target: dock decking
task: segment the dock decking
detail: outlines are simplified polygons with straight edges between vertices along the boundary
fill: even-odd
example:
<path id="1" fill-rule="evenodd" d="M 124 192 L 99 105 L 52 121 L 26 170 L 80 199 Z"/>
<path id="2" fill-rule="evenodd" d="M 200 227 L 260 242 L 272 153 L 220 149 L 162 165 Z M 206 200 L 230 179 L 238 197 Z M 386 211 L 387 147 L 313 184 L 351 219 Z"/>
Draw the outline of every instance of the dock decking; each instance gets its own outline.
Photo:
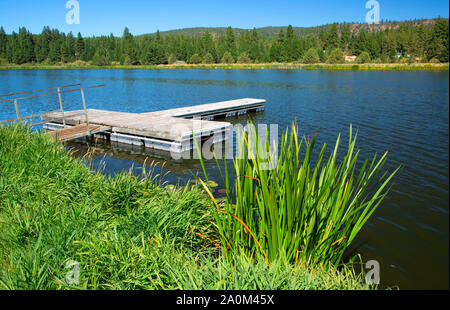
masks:
<path id="1" fill-rule="evenodd" d="M 255 111 L 264 111 L 265 100 L 246 98 L 244 99 L 233 100 L 222 102 L 212 103 L 180 108 L 170 109 L 156 112 L 142 113 L 146 115 L 159 116 L 183 118 L 198 118 L 211 120 L 217 117 L 228 117 Z"/>
<path id="2" fill-rule="evenodd" d="M 253 111 L 264 111 L 265 100 L 247 98 L 243 99 L 199 105 L 155 112 L 141 113 L 128 113 L 91 109 L 87 110 L 90 127 L 102 130 L 93 133 L 95 137 L 107 139 L 113 142 L 125 143 L 157 149 L 169 151 L 181 152 L 193 149 L 194 134 L 198 141 L 214 135 L 216 143 L 225 140 L 227 131 L 231 129 L 231 124 L 227 122 L 209 121 L 215 118 L 233 116 Z M 64 116 L 59 112 L 50 112 L 42 117 L 50 121 L 43 126 L 48 130 L 58 130 L 63 128 L 63 118 L 66 125 L 76 127 L 86 122 L 86 117 L 77 110 L 64 112 Z"/>
<path id="3" fill-rule="evenodd" d="M 57 140 L 58 142 L 62 142 L 69 141 L 75 139 L 84 137 L 102 132 L 107 131 L 111 129 L 111 127 L 99 125 L 94 125 L 81 124 L 74 126 L 65 128 L 60 130 L 54 131 L 49 132 L 50 136 Z"/>

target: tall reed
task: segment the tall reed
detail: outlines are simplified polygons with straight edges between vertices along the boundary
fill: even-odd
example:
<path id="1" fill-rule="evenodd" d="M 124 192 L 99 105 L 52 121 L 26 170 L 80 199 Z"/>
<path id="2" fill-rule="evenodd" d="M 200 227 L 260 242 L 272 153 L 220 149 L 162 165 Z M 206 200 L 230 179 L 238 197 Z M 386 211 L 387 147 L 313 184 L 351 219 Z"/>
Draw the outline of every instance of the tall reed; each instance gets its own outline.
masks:
<path id="1" fill-rule="evenodd" d="M 207 173 L 200 153 L 200 159 L 206 181 L 199 180 L 215 205 L 215 220 L 220 236 L 221 247 L 228 253 L 236 250 L 252 256 L 262 255 L 269 263 L 280 257 L 285 257 L 288 261 L 298 263 L 330 263 L 336 265 L 342 262 L 343 255 L 366 222 L 383 200 L 389 191 L 388 184 L 399 168 L 389 175 L 380 173 L 386 160 L 387 152 L 379 158 L 375 155 L 372 159 L 366 159 L 357 173 L 356 168 L 359 151 L 355 149 L 356 139 L 351 126 L 346 156 L 338 163 L 338 151 L 341 140 L 340 135 L 330 156 L 325 160 L 326 144 L 322 147 L 316 161 L 311 161 L 316 142 L 316 135 L 311 141 L 305 137 L 299 139 L 297 125 L 292 122 L 292 129 L 283 133 L 279 146 L 279 156 L 271 161 L 271 169 L 266 169 L 267 161 L 262 152 L 254 152 L 253 145 L 259 145 L 263 150 L 270 151 L 269 139 L 262 140 L 258 133 L 250 137 L 256 141 L 249 141 L 249 133 L 238 133 L 237 147 L 239 156 L 233 160 L 233 168 L 235 176 L 234 184 L 230 184 L 230 175 L 225 159 L 223 172 L 218 161 L 217 162 L 227 188 L 227 199 L 220 204 L 214 197 L 208 185 Z M 371 185 L 377 187 L 373 191 Z"/>

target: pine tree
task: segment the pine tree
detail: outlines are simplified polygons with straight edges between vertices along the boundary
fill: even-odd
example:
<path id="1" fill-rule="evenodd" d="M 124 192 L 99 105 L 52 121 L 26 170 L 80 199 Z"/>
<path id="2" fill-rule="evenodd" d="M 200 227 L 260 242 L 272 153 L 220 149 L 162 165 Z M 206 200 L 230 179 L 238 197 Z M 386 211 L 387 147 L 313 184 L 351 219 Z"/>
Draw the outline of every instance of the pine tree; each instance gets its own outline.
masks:
<path id="1" fill-rule="evenodd" d="M 125 27 L 123 35 L 123 44 L 124 58 L 123 62 L 127 65 L 135 65 L 139 64 L 138 56 L 133 35 L 129 31 L 128 27 Z"/>
<path id="2" fill-rule="evenodd" d="M 116 43 L 116 39 L 112 33 L 111 33 L 107 39 L 106 48 L 107 48 L 108 56 L 109 61 L 118 61 L 119 59 L 119 57 L 117 55 L 117 50 L 116 52 L 117 47 Z"/>
<path id="3" fill-rule="evenodd" d="M 158 53 L 156 45 L 152 42 L 148 44 L 144 50 L 142 60 L 142 64 L 147 65 L 154 65 L 158 64 L 159 60 L 158 59 Z"/>
<path id="4" fill-rule="evenodd" d="M 130 46 L 126 49 L 125 56 L 125 60 L 124 64 L 129 65 L 138 65 L 139 63 L 137 52 L 135 47 L 134 46 Z"/>
<path id="5" fill-rule="evenodd" d="M 361 30 L 354 40 L 353 51 L 355 55 L 359 55 L 364 51 L 368 51 L 368 43 L 367 34 L 365 30 Z"/>
<path id="6" fill-rule="evenodd" d="M 8 39 L 3 27 L 0 27 L 0 59 L 5 58 L 6 58 L 7 50 L 7 45 Z"/>
<path id="7" fill-rule="evenodd" d="M 80 60 L 85 50 L 85 43 L 83 38 L 80 32 L 78 32 L 76 44 L 75 51 L 75 53 L 77 60 Z"/>
<path id="8" fill-rule="evenodd" d="M 283 56 L 281 52 L 281 46 L 279 43 L 279 41 L 273 40 L 273 41 L 270 47 L 269 54 L 269 61 L 272 62 L 282 62 L 283 60 Z"/>
<path id="9" fill-rule="evenodd" d="M 49 57 L 48 55 L 49 60 L 53 63 L 56 63 L 61 61 L 61 47 L 60 43 L 58 39 L 54 39 L 50 42 L 49 49 Z"/>
<path id="10" fill-rule="evenodd" d="M 256 28 L 253 28 L 252 32 L 251 33 L 250 45 L 249 52 L 249 57 L 255 62 L 259 62 L 261 57 L 261 48 L 259 45 L 259 37 Z"/>
<path id="11" fill-rule="evenodd" d="M 133 39 L 133 35 L 130 32 L 128 27 L 125 27 L 124 30 L 123 35 L 123 39 L 125 42 L 126 43 L 131 43 Z"/>
<path id="12" fill-rule="evenodd" d="M 225 36 L 226 48 L 227 48 L 226 50 L 232 54 L 233 58 L 236 58 L 237 56 L 236 41 L 234 32 L 232 28 L 228 26 L 227 31 Z"/>
<path id="13" fill-rule="evenodd" d="M 428 59 L 432 59 L 435 58 L 442 62 L 449 62 L 449 21 L 441 18 L 438 18 L 432 28 L 428 44 L 427 55 Z"/>
<path id="14" fill-rule="evenodd" d="M 48 57 L 49 51 L 50 33 L 51 33 L 49 26 L 45 27 L 44 28 L 40 35 L 37 37 L 34 50 L 35 50 L 36 62 L 40 63 L 44 62 Z"/>
<path id="15" fill-rule="evenodd" d="M 294 38 L 294 33 L 292 25 L 288 25 L 286 32 L 286 40 L 293 40 Z"/>
<path id="16" fill-rule="evenodd" d="M 290 62 L 294 61 L 297 57 L 296 52 L 296 43 L 293 28 L 290 24 L 287 28 L 286 33 L 286 39 L 284 43 L 282 44 L 282 48 L 284 56 L 284 61 Z"/>
<path id="17" fill-rule="evenodd" d="M 286 61 L 286 50 L 284 45 L 286 40 L 286 38 L 283 29 L 280 29 L 277 40 L 275 44 L 277 46 L 273 46 L 273 48 L 271 51 L 271 53 L 275 61 L 280 62 L 282 62 Z"/>
<path id="18" fill-rule="evenodd" d="M 34 43 L 32 35 L 27 31 L 25 27 L 23 27 L 19 29 L 17 52 L 17 56 L 16 63 L 19 64 L 34 62 L 36 58 L 35 59 L 34 48 Z"/>
<path id="19" fill-rule="evenodd" d="M 206 54 L 210 54 L 213 59 L 213 62 L 208 62 L 210 63 L 214 63 L 217 58 L 217 53 L 216 51 L 214 42 L 212 37 L 208 31 L 207 32 L 206 30 L 201 39 L 201 43 L 202 49 L 201 54 L 206 55 Z"/>
<path id="20" fill-rule="evenodd" d="M 327 51 L 330 50 L 337 48 L 339 48 L 340 44 L 339 32 L 337 23 L 334 23 L 330 28 L 327 33 L 326 40 L 326 46 L 325 46 Z"/>
<path id="21" fill-rule="evenodd" d="M 18 54 L 19 45 L 18 42 L 18 35 L 13 31 L 11 35 L 8 39 L 7 48 L 7 58 L 8 62 L 13 63 L 18 63 L 18 58 L 17 60 Z"/>
<path id="22" fill-rule="evenodd" d="M 64 62 L 72 62 L 75 60 L 76 46 L 76 42 L 71 31 L 70 31 L 65 40 L 62 44 L 62 48 L 61 55 Z"/>
<path id="23" fill-rule="evenodd" d="M 156 35 L 156 43 L 160 44 L 162 42 L 162 38 L 160 34 L 159 30 L 157 30 Z"/>
<path id="24" fill-rule="evenodd" d="M 65 40 L 63 43 L 62 41 L 60 54 L 61 56 L 61 60 L 66 63 L 67 62 L 69 62 L 70 58 L 70 53 L 67 42 Z"/>
<path id="25" fill-rule="evenodd" d="M 350 46 L 351 34 L 350 25 L 346 23 L 342 26 L 341 35 L 341 42 L 340 44 L 342 48 L 346 51 L 348 51 Z"/>

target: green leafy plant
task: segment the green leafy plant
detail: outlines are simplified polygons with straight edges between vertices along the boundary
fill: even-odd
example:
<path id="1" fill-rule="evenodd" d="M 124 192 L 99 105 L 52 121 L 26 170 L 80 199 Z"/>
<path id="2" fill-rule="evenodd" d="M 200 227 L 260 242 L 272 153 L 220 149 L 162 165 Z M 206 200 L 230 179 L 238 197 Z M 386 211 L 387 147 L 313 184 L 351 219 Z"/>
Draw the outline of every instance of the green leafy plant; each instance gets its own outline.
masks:
<path id="1" fill-rule="evenodd" d="M 326 145 L 322 147 L 316 161 L 312 160 L 317 136 L 310 140 L 305 137 L 299 140 L 297 127 L 293 122 L 290 134 L 286 131 L 282 136 L 277 160 L 272 156 L 270 161 L 271 169 L 266 169 L 263 165 L 268 162 L 260 152 L 254 152 L 248 139 L 248 134 L 238 134 L 238 157 L 233 160 L 234 184 L 230 184 L 230 176 L 225 160 L 223 172 L 218 162 L 219 169 L 223 174 L 227 190 L 233 185 L 233 190 L 228 190 L 225 202 L 220 203 L 214 198 L 208 185 L 208 178 L 200 153 L 200 158 L 206 181 L 199 180 L 215 205 L 214 215 L 220 236 L 221 247 L 228 253 L 238 250 L 252 257 L 263 256 L 269 264 L 281 256 L 294 263 L 331 263 L 335 265 L 341 263 L 343 255 L 364 225 L 388 193 L 387 185 L 398 169 L 388 176 L 384 174 L 380 176 L 380 172 L 386 160 L 387 152 L 378 159 L 376 155 L 370 160 L 366 159 L 356 174 L 356 164 L 359 153 L 355 148 L 356 141 L 351 128 L 346 154 L 342 161 L 338 164 L 338 151 L 341 139 L 338 137 L 333 151 L 326 161 L 325 157 Z M 262 150 L 271 151 L 268 139 L 263 144 L 256 133 L 254 145 L 262 144 Z M 377 182 L 378 186 L 374 192 L 370 191 L 369 187 Z M 302 153 L 304 159 L 299 161 Z"/>

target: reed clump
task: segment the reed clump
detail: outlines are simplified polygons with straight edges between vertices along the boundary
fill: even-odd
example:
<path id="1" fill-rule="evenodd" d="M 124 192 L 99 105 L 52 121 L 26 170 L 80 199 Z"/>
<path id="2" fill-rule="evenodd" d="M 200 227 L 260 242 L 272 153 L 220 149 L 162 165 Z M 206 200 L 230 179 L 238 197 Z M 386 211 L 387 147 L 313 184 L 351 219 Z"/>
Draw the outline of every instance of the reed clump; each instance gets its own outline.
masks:
<path id="1" fill-rule="evenodd" d="M 293 122 L 290 134 L 287 129 L 283 134 L 279 146 L 274 148 L 270 145 L 267 132 L 251 134 L 247 131 L 237 134 L 238 155 L 233 161 L 232 172 L 236 177 L 232 184 L 226 160 L 223 167 L 217 163 L 224 177 L 224 181 L 228 190 L 226 200 L 220 203 L 214 198 L 206 182 L 201 181 L 214 204 L 213 212 L 220 236 L 220 244 L 226 255 L 235 252 L 245 253 L 250 257 L 262 257 L 270 264 L 281 257 L 294 265 L 305 264 L 329 264 L 337 266 L 344 262 L 343 256 L 361 229 L 389 192 L 388 185 L 398 169 L 389 174 L 382 169 L 387 157 L 387 153 L 364 160 L 358 170 L 357 163 L 359 152 L 356 148 L 356 138 L 350 126 L 349 139 L 342 159 L 338 160 L 338 151 L 341 141 L 340 134 L 330 155 L 325 156 L 327 146 L 323 145 L 316 158 L 313 158 L 316 142 L 316 135 L 311 139 L 305 137 L 299 138 L 297 126 Z M 257 130 L 255 124 L 248 124 L 250 128 Z M 208 174 L 204 168 L 205 180 Z"/>

